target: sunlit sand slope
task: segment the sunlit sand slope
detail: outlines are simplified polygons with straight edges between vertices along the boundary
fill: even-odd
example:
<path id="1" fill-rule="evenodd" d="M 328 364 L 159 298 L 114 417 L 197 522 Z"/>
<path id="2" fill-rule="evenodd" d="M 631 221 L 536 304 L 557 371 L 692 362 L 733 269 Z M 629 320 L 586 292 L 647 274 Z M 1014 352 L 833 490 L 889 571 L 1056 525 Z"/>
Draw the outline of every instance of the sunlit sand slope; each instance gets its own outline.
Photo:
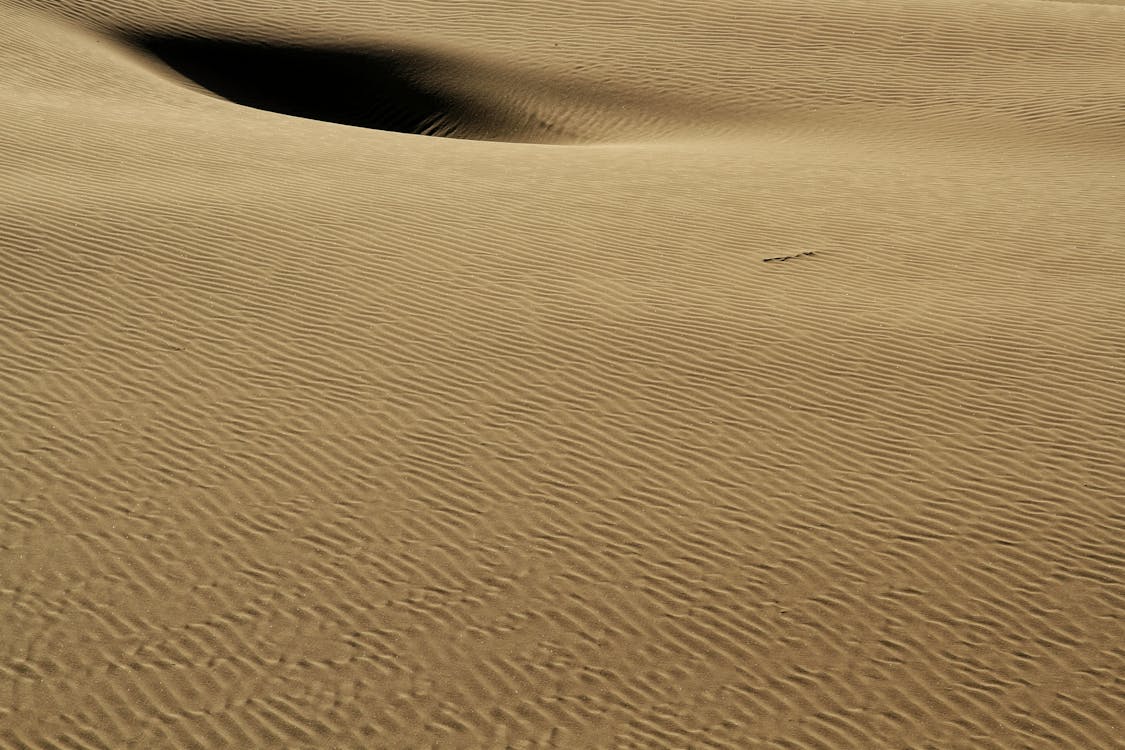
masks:
<path id="1" fill-rule="evenodd" d="M 1125 8 L 1100 2 L 539 2 L 0 0 L 0 748 L 1120 748 L 1125 666 Z"/>

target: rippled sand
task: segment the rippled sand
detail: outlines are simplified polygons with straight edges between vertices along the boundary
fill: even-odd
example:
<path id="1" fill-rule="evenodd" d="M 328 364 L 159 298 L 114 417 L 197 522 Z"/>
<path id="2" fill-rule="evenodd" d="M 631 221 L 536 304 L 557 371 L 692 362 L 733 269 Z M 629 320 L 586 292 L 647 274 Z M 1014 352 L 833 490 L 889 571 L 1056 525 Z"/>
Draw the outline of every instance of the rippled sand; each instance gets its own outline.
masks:
<path id="1" fill-rule="evenodd" d="M 492 0 L 0 0 L 0 748 L 1118 748 L 1125 698 L 1125 6 L 1058 2 Z"/>

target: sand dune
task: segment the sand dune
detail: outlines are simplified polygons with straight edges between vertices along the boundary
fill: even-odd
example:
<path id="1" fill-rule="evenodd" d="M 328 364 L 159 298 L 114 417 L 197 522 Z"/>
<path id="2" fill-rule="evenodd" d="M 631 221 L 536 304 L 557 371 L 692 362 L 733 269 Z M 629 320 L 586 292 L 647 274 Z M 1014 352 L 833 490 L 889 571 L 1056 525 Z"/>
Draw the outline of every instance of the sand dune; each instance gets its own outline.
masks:
<path id="1" fill-rule="evenodd" d="M 0 748 L 1099 748 L 1122 747 L 1125 513 L 1125 10 L 1121 3 L 1005 2 L 539 2 L 0 0 Z"/>

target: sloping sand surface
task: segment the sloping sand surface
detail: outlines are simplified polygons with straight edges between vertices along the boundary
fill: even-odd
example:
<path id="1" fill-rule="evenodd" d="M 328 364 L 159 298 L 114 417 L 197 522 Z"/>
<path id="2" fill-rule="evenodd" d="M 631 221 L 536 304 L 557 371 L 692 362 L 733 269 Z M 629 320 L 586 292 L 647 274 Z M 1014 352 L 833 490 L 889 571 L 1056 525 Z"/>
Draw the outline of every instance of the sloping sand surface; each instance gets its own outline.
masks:
<path id="1" fill-rule="evenodd" d="M 0 0 L 0 748 L 1113 748 L 1125 733 L 1125 11 L 1122 2 L 850 0 L 460 0 Z"/>

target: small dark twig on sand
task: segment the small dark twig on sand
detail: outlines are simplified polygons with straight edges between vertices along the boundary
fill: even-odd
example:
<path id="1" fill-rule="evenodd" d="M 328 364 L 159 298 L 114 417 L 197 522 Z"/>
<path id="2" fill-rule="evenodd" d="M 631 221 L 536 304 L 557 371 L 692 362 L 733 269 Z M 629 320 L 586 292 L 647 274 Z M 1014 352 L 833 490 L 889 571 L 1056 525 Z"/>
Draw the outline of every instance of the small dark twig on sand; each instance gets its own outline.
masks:
<path id="1" fill-rule="evenodd" d="M 762 262 L 785 261 L 806 256 L 816 256 L 816 251 L 807 251 L 794 255 L 766 258 Z"/>

